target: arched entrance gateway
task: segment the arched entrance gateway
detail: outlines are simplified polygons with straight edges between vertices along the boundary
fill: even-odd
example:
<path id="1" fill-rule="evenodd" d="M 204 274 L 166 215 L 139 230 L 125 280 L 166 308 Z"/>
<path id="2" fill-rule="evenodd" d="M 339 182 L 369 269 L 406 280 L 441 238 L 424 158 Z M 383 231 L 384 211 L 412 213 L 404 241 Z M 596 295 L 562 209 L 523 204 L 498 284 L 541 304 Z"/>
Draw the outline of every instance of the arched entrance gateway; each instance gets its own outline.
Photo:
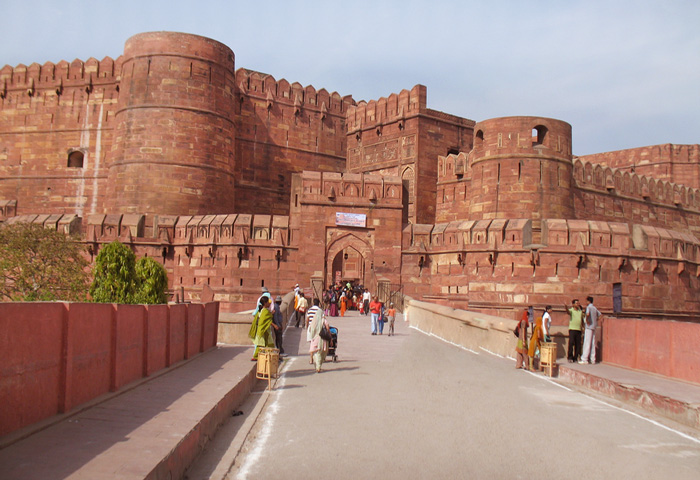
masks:
<path id="1" fill-rule="evenodd" d="M 347 234 L 334 240 L 326 249 L 325 266 L 325 282 L 327 286 L 332 284 L 339 280 L 346 281 L 352 281 L 359 284 L 368 285 L 369 281 L 368 273 L 370 272 L 372 261 L 372 250 L 369 244 L 353 234 Z"/>

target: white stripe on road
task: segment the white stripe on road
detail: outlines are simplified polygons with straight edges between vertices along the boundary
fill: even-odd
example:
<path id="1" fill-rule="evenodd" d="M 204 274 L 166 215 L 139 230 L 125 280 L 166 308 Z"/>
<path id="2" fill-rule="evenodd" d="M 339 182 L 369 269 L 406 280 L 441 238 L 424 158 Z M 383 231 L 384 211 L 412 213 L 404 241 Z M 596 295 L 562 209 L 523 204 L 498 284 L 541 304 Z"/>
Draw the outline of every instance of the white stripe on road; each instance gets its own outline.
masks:
<path id="1" fill-rule="evenodd" d="M 283 392 L 286 378 L 284 373 L 298 357 L 292 357 L 285 361 L 276 384 L 273 399 L 269 406 L 263 408 L 264 413 L 263 424 L 255 440 L 250 449 L 245 456 L 245 460 L 238 471 L 236 478 L 241 480 L 245 480 L 249 475 L 251 470 L 260 459 L 265 448 L 266 444 L 271 436 L 275 418 L 279 410 L 279 402 Z"/>
<path id="2" fill-rule="evenodd" d="M 427 332 L 415 326 L 411 325 L 409 328 L 416 330 L 430 337 L 432 337 L 442 341 L 443 342 L 474 354 L 479 355 L 479 352 L 475 351 L 456 343 L 447 340 L 437 335 L 430 332 Z"/>

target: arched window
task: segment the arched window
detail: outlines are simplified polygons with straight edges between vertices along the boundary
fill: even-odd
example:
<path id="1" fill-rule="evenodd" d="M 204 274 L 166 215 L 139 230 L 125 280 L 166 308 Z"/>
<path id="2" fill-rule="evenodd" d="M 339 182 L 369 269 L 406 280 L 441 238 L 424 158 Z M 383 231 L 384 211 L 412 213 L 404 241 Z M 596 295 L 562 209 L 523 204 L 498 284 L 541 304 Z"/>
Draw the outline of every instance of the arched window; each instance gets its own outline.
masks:
<path id="1" fill-rule="evenodd" d="M 534 146 L 539 145 L 543 145 L 544 143 L 547 132 L 548 131 L 546 127 L 542 125 L 537 125 L 532 130 L 532 145 Z"/>
<path id="2" fill-rule="evenodd" d="M 80 150 L 72 150 L 68 152 L 67 168 L 83 168 L 84 158 L 84 152 Z"/>
<path id="3" fill-rule="evenodd" d="M 478 130 L 475 135 L 475 147 L 481 147 L 484 141 L 484 134 L 482 130 Z"/>

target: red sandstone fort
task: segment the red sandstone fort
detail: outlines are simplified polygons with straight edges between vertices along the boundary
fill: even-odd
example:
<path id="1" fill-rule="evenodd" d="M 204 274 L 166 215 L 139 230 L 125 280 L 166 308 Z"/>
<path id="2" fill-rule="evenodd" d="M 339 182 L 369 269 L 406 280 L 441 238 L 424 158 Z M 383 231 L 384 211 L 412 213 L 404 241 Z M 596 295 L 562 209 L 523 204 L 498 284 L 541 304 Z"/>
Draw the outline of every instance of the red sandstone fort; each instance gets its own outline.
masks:
<path id="1" fill-rule="evenodd" d="M 572 127 L 564 121 L 538 117 L 509 117 L 475 121 L 429 109 L 424 85 L 366 102 L 235 66 L 234 53 L 220 42 L 193 35 L 157 31 L 128 38 L 122 56 L 112 59 L 6 66 L 0 72 L 0 221 L 33 221 L 81 235 L 93 257 L 103 245 L 119 238 L 139 254 L 162 260 L 169 274 L 171 288 L 193 301 L 206 295 L 220 301 L 223 313 L 249 309 L 263 286 L 281 294 L 298 282 L 317 291 L 337 279 L 354 280 L 376 291 L 399 291 L 414 298 L 513 318 L 524 305 L 563 304 L 592 294 L 601 310 L 618 315 L 698 321 L 700 280 L 700 146 L 665 144 L 579 157 L 572 153 Z"/>

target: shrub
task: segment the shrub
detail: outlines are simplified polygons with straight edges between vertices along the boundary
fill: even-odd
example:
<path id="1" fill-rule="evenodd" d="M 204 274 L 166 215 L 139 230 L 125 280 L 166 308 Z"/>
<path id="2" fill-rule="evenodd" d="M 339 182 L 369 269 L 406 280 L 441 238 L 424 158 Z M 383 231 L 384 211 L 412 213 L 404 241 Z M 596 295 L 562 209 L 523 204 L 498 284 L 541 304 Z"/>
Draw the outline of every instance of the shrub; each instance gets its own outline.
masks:
<path id="1" fill-rule="evenodd" d="M 152 304 L 158 304 L 167 303 L 167 294 L 168 282 L 167 273 L 164 267 L 154 259 L 149 257 L 145 257 L 138 260 L 135 267 L 138 284 L 137 291 L 135 297 L 135 303 Z"/>
<path id="2" fill-rule="evenodd" d="M 46 228 L 39 224 L 25 223 L 16 223 L 9 225 L 3 225 L 0 229 L 0 299 L 15 301 L 84 301 L 87 296 L 89 275 L 87 269 L 88 263 L 84 256 L 84 247 L 74 239 L 54 229 Z"/>
<path id="3" fill-rule="evenodd" d="M 135 268 L 136 257 L 132 250 L 118 241 L 114 241 L 100 249 L 95 261 L 93 282 L 90 288 L 90 294 L 94 302 L 101 303 L 134 303 L 137 287 L 137 278 Z"/>

